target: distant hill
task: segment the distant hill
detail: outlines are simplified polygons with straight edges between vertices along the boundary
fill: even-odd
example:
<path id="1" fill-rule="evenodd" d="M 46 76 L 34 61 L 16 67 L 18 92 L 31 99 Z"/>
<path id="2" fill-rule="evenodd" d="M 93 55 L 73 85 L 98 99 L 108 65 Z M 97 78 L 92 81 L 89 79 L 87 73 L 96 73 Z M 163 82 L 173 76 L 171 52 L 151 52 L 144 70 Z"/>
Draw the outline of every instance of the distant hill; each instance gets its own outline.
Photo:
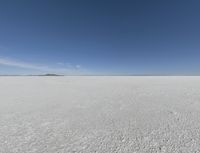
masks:
<path id="1" fill-rule="evenodd" d="M 65 76 L 63 75 L 50 73 L 48 73 L 46 74 L 34 75 L 30 75 L 33 76 Z"/>
<path id="2" fill-rule="evenodd" d="M 47 73 L 49 74 L 39 75 L 42 76 L 64 76 L 62 75 L 55 74 Z"/>

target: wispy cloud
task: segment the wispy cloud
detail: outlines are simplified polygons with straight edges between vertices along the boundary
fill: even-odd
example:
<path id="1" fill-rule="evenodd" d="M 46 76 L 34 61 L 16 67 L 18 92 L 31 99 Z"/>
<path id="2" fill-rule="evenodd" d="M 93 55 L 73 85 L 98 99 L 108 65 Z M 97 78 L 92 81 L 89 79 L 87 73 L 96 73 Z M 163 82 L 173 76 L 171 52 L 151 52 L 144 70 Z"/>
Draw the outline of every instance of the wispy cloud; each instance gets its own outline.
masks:
<path id="1" fill-rule="evenodd" d="M 5 58 L 0 58 L 0 64 L 3 65 L 12 66 L 22 68 L 34 69 L 39 70 L 47 70 L 48 68 L 44 66 L 39 66 L 32 64 L 27 63 L 19 61 L 17 61 Z"/>
<path id="2" fill-rule="evenodd" d="M 79 69 L 81 68 L 81 65 L 76 65 L 76 68 Z"/>
<path id="3" fill-rule="evenodd" d="M 44 73 L 51 73 L 68 74 L 79 74 L 83 73 L 83 70 L 79 69 L 82 67 L 79 65 L 77 65 L 73 67 L 74 66 L 66 67 L 51 67 L 44 65 L 39 65 L 31 63 L 24 62 L 17 60 L 10 59 L 8 58 L 4 58 L 0 57 L 0 65 L 10 66 L 20 68 L 35 70 L 37 70 Z"/>

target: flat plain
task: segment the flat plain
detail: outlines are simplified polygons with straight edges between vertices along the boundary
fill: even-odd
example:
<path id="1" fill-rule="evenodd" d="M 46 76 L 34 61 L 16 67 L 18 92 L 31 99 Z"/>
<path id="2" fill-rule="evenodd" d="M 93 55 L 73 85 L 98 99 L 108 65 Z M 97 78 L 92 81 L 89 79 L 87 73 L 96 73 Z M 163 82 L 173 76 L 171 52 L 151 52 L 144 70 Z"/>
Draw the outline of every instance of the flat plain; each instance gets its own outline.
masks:
<path id="1" fill-rule="evenodd" d="M 85 76 L 39 77 L 20 77 L 0 77 L 0 153 L 158 153 L 200 153 L 200 77 L 196 76 Z"/>

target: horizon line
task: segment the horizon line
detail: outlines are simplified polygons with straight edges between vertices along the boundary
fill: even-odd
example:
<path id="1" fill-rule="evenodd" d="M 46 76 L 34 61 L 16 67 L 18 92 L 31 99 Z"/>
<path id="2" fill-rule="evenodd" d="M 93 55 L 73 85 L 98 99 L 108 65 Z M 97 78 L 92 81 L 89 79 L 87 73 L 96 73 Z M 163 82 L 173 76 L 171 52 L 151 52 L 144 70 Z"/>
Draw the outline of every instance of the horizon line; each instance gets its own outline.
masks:
<path id="1" fill-rule="evenodd" d="M 51 77 L 56 76 L 54 77 L 58 76 L 56 77 L 61 76 L 59 77 L 66 76 L 200 76 L 200 74 L 88 74 L 72 75 L 68 74 L 70 75 L 56 74 L 0 74 L 0 76 L 31 76 L 29 77 L 34 76 L 44 76 L 48 77 L 49 76 Z"/>

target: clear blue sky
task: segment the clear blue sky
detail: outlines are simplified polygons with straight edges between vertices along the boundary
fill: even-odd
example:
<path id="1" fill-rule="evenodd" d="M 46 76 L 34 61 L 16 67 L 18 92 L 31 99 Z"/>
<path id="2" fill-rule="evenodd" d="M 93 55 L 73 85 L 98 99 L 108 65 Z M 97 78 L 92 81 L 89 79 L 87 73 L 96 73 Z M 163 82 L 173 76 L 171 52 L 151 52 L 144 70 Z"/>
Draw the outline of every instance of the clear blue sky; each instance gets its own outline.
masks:
<path id="1" fill-rule="evenodd" d="M 133 0 L 0 0 L 0 74 L 33 74 L 50 72 L 54 73 L 77 74 L 174 74 L 200 74 L 200 0 Z"/>

